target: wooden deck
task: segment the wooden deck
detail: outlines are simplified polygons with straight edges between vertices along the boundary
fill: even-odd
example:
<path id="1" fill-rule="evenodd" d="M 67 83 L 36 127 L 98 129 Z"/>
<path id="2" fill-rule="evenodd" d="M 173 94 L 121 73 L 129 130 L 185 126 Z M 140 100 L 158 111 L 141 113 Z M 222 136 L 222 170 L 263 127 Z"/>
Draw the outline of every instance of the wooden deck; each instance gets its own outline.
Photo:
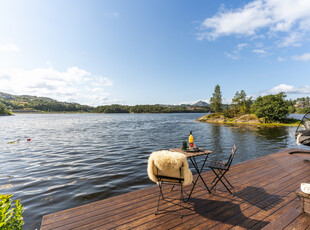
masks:
<path id="1" fill-rule="evenodd" d="M 185 216 L 181 219 L 174 213 L 167 213 L 159 215 L 154 215 L 157 205 L 159 189 L 157 185 L 144 189 L 96 202 L 44 216 L 42 221 L 41 230 L 80 229 L 203 229 L 263 229 L 307 229 L 310 225 L 310 217 L 299 212 L 300 201 L 294 192 L 299 188 L 301 182 L 310 182 L 310 162 L 304 162 L 303 159 L 310 159 L 310 154 L 289 154 L 290 149 L 259 158 L 233 165 L 227 175 L 228 180 L 236 187 L 234 198 L 219 184 L 216 191 L 211 195 L 203 188 L 196 186 L 195 190 L 190 201 L 181 212 Z M 208 171 L 202 174 L 206 181 L 210 183 L 214 176 L 212 172 Z M 160 207 L 173 211 L 177 206 L 167 203 Z M 179 191 L 165 191 L 171 197 L 179 197 Z M 184 189 L 189 192 L 190 185 Z"/>

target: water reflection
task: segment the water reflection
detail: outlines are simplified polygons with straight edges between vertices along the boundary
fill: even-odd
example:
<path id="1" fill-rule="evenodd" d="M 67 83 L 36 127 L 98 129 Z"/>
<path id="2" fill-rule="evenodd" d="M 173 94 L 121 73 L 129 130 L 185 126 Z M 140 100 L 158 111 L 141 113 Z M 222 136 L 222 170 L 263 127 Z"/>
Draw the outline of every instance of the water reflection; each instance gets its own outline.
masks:
<path id="1" fill-rule="evenodd" d="M 223 149 L 222 142 L 226 140 L 224 139 L 229 139 L 229 137 L 223 137 L 222 134 L 223 129 L 220 125 L 214 124 L 216 125 L 211 125 L 211 137 L 213 138 L 214 142 L 212 150 L 215 152 L 220 153 L 224 152 L 223 151 Z"/>

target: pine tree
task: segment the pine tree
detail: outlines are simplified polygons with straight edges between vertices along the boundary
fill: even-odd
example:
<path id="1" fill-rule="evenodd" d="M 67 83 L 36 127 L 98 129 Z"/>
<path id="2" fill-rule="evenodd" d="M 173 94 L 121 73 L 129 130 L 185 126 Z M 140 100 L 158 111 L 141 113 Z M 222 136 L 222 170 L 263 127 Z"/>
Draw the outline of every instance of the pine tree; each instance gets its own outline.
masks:
<path id="1" fill-rule="evenodd" d="M 232 100 L 232 104 L 234 108 L 238 113 L 243 114 L 248 113 L 250 111 L 250 107 L 252 103 L 252 97 L 251 97 L 247 99 L 247 96 L 244 90 L 241 90 L 240 94 L 238 91 L 237 91 L 233 99 Z"/>
<path id="2" fill-rule="evenodd" d="M 214 109 L 214 112 L 218 112 L 222 111 L 222 94 L 220 90 L 220 86 L 218 85 L 217 84 L 214 90 L 213 97 L 210 98 L 210 106 L 213 111 Z"/>

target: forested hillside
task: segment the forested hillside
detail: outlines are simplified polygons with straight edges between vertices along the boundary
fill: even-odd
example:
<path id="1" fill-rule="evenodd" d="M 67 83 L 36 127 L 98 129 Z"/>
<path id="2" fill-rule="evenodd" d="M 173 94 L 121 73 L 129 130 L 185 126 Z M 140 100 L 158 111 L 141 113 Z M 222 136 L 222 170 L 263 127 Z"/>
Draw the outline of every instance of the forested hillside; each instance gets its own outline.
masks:
<path id="1" fill-rule="evenodd" d="M 137 105 L 133 106 L 113 104 L 114 105 L 107 105 L 94 107 L 85 105 L 81 105 L 77 103 L 60 102 L 56 100 L 46 97 L 38 97 L 34 96 L 22 95 L 18 96 L 0 92 L 0 101 L 2 110 L 7 112 L 11 111 L 16 112 L 38 112 L 42 111 L 49 112 L 84 112 L 107 113 L 185 113 L 191 113 L 200 112 L 205 113 L 210 112 L 210 108 L 204 104 L 202 105 L 184 105 Z"/>
<path id="2" fill-rule="evenodd" d="M 114 104 L 114 105 L 99 106 L 95 108 L 93 112 L 98 113 L 205 113 L 210 112 L 210 108 L 206 106 L 189 106 L 191 105 L 184 106 L 162 105 L 137 105 L 133 106 L 121 105 Z"/>
<path id="3" fill-rule="evenodd" d="M 59 101 L 50 98 L 44 97 L 40 97 L 24 95 L 18 96 L 0 92 L 0 101 L 5 105 L 7 109 L 14 111 L 37 111 L 35 110 L 50 112 L 90 112 L 95 108 L 93 107 L 76 103 L 59 102 Z"/>

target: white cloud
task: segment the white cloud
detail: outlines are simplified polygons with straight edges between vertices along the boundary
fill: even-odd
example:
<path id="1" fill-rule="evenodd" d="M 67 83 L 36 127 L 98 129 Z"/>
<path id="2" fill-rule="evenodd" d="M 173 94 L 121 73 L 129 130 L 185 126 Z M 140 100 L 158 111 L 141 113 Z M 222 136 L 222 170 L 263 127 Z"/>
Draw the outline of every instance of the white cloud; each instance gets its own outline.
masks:
<path id="1" fill-rule="evenodd" d="M 256 30 L 263 27 L 269 25 L 271 20 L 268 16 L 269 12 L 265 8 L 265 2 L 257 0 L 246 5 L 241 10 L 240 8 L 235 10 L 227 11 L 222 10 L 212 17 L 204 20 L 201 26 L 201 30 L 206 30 L 205 34 L 205 38 L 212 40 L 224 35 L 238 34 L 245 35 L 254 35 Z"/>
<path id="2" fill-rule="evenodd" d="M 240 52 L 247 47 L 248 47 L 248 44 L 246 43 L 241 43 L 237 45 L 231 53 L 227 52 L 224 53 L 226 57 L 231 59 L 236 60 L 240 59 Z"/>
<path id="3" fill-rule="evenodd" d="M 180 102 L 179 105 L 185 104 L 186 105 L 191 105 L 197 102 L 198 101 L 182 101 L 184 102 Z"/>
<path id="4" fill-rule="evenodd" d="M 191 105 L 196 103 L 200 101 L 201 101 L 205 102 L 209 104 L 210 102 L 210 100 L 208 99 L 204 99 L 206 100 L 202 100 L 190 101 L 184 101 L 179 103 L 179 105 L 186 104 L 187 105 Z"/>
<path id="5" fill-rule="evenodd" d="M 267 53 L 265 52 L 267 51 L 260 49 L 255 49 L 251 51 L 254 53 L 263 54 Z"/>
<path id="6" fill-rule="evenodd" d="M 270 93 L 275 94 L 282 92 L 284 92 L 288 94 L 309 94 L 310 92 L 310 87 L 308 86 L 300 87 L 296 87 L 289 85 L 283 84 L 281 84 L 269 90 Z"/>
<path id="7" fill-rule="evenodd" d="M 301 42 L 303 37 L 303 34 L 299 32 L 293 32 L 291 33 L 278 42 L 278 44 L 280 47 L 295 46 L 301 46 Z"/>
<path id="8" fill-rule="evenodd" d="M 222 98 L 222 103 L 225 104 L 231 104 L 232 98 Z"/>
<path id="9" fill-rule="evenodd" d="M 233 52 L 235 53 L 230 53 L 226 52 L 224 53 L 226 57 L 234 60 L 238 60 L 240 58 L 239 53 Z"/>
<path id="10" fill-rule="evenodd" d="M 11 43 L 7 43 L 3 45 L 0 45 L 0 51 L 4 51 L 15 52 L 21 51 L 19 49 L 15 44 Z"/>
<path id="11" fill-rule="evenodd" d="M 278 57 L 278 62 L 284 62 L 285 60 L 286 59 L 282 57 Z"/>
<path id="12" fill-rule="evenodd" d="M 248 46 L 248 44 L 246 43 L 242 43 L 237 45 L 237 50 L 241 51 L 242 49 Z"/>
<path id="13" fill-rule="evenodd" d="M 105 91 L 105 87 L 113 86 L 113 81 L 106 77 L 92 75 L 90 72 L 76 67 L 70 67 L 64 72 L 49 67 L 47 68 L 40 68 L 29 70 L 17 69 L 6 71 L 0 69 L 0 91 L 19 95 L 24 94 L 29 95 L 50 97 L 57 100 L 64 101 L 68 101 L 96 105 L 105 104 L 111 101 L 109 94 Z M 115 101 L 118 99 L 111 99 Z"/>
<path id="14" fill-rule="evenodd" d="M 265 46 L 264 45 L 262 42 L 259 42 L 255 43 L 255 45 L 257 48 L 261 48 Z"/>
<path id="15" fill-rule="evenodd" d="M 251 38 L 258 37 L 267 32 L 270 36 L 276 37 L 284 32 L 288 35 L 279 45 L 286 46 L 298 44 L 306 32 L 310 31 L 310 0 L 254 0 L 240 8 L 228 10 L 221 8 L 217 14 L 204 20 L 201 25 L 201 31 L 198 39 L 205 39 L 214 40 L 221 36 L 237 35 L 246 36 Z"/>
<path id="16" fill-rule="evenodd" d="M 310 59 L 310 53 L 305 53 L 305 54 L 298 56 L 297 55 L 292 57 L 292 60 L 299 61 L 309 61 Z"/>

